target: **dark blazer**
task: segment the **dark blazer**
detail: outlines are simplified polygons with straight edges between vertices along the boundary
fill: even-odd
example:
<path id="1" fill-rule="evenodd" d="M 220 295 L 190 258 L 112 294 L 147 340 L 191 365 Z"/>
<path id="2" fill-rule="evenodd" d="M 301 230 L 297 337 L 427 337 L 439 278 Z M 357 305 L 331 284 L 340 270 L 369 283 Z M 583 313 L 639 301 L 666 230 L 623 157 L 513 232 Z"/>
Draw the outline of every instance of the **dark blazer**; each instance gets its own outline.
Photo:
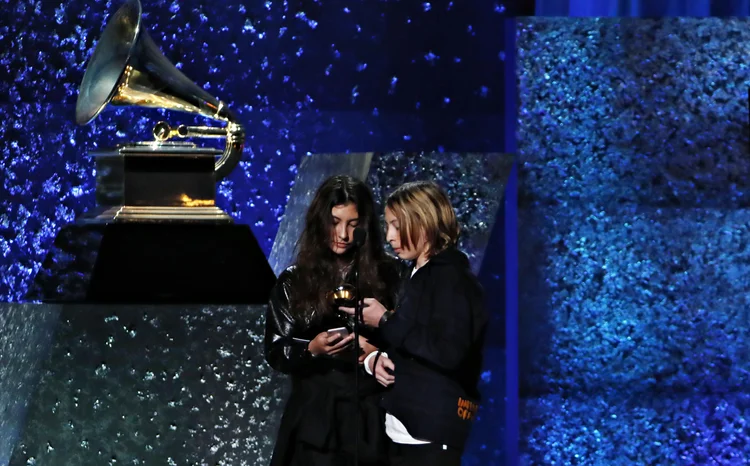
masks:
<path id="1" fill-rule="evenodd" d="M 488 318 L 483 302 L 483 294 L 479 282 L 471 273 L 467 257 L 455 248 L 449 248 L 433 257 L 410 278 L 406 278 L 395 313 L 380 326 L 381 336 L 387 344 L 386 351 L 395 364 L 395 382 L 382 398 L 382 406 L 404 424 L 411 435 L 417 438 L 445 444 L 458 449 L 463 449 L 478 408 L 479 394 L 477 387 L 482 365 L 482 350 Z"/>

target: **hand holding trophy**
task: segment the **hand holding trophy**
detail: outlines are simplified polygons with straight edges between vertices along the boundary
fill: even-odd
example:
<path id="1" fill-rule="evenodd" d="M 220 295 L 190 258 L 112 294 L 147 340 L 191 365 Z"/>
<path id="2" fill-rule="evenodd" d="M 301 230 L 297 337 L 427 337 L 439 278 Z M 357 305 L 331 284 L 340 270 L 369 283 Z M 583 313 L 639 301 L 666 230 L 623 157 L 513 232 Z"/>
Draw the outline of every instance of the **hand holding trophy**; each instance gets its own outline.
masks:
<path id="1" fill-rule="evenodd" d="M 337 287 L 328 294 L 329 301 L 333 307 L 337 315 L 346 323 L 346 327 L 351 331 L 354 327 L 354 316 L 340 310 L 341 307 L 354 308 L 357 301 L 356 294 L 356 290 L 354 286 L 348 284 L 344 284 Z M 371 352 L 378 349 L 365 338 L 359 335 L 359 346 L 360 350 L 359 363 L 362 364 L 366 356 Z"/>

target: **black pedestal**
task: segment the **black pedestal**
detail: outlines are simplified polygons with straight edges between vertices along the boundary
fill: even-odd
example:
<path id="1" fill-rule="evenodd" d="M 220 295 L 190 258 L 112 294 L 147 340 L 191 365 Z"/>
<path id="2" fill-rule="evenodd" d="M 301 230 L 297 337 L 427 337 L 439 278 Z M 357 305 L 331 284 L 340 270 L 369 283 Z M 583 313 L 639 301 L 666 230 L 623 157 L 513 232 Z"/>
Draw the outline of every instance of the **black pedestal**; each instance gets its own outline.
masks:
<path id="1" fill-rule="evenodd" d="M 276 278 L 249 227 L 245 225 L 223 224 L 219 225 L 187 223 L 124 223 L 100 225 L 69 225 L 61 230 L 32 287 L 29 298 L 45 302 L 114 303 L 122 304 L 133 303 L 165 304 L 172 303 L 251 304 L 266 304 Z"/>

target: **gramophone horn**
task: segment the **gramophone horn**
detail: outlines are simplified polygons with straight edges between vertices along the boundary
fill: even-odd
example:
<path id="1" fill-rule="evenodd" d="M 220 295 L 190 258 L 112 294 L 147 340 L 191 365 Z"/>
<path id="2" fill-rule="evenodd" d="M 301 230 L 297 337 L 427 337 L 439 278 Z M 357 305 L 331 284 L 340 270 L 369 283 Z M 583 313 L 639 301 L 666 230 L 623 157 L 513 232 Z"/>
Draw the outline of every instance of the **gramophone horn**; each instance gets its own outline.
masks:
<path id="1" fill-rule="evenodd" d="M 181 126 L 173 130 L 166 122 L 159 122 L 154 129 L 154 135 L 160 142 L 175 137 L 226 137 L 226 144 L 222 156 L 216 163 L 215 170 L 217 179 L 221 179 L 230 173 L 241 159 L 245 136 L 244 130 L 227 106 L 194 83 L 180 71 L 164 56 L 141 24 L 142 8 L 139 0 L 127 0 L 110 19 L 88 65 L 80 87 L 76 108 L 76 122 L 82 125 L 89 124 L 107 105 L 161 108 L 196 114 L 226 123 L 226 127 Z"/>

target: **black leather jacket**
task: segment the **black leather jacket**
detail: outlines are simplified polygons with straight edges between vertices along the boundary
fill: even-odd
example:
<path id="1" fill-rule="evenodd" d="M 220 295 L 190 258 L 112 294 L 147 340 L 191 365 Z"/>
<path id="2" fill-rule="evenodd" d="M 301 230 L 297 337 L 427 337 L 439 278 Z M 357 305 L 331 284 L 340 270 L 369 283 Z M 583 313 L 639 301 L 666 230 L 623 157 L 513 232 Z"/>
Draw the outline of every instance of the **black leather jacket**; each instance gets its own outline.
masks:
<path id="1" fill-rule="evenodd" d="M 334 364 L 332 358 L 313 358 L 306 349 L 309 341 L 319 333 L 329 329 L 342 326 L 344 322 L 333 315 L 324 318 L 314 322 L 312 313 L 307 313 L 302 316 L 296 316 L 292 314 L 291 305 L 291 294 L 295 280 L 295 269 L 292 265 L 284 271 L 278 278 L 277 283 L 272 291 L 266 316 L 265 349 L 266 361 L 275 369 L 286 374 L 301 375 L 315 371 L 324 362 L 328 365 Z"/>
<path id="2" fill-rule="evenodd" d="M 346 323 L 332 312 L 321 317 L 313 319 L 313 313 L 304 313 L 304 317 L 291 311 L 290 297 L 296 280 L 296 271 L 293 266 L 281 273 L 272 292 L 266 316 L 265 347 L 266 360 L 274 369 L 291 375 L 292 389 L 279 429 L 271 466 L 285 466 L 296 463 L 294 443 L 303 442 L 321 451 L 353 453 L 355 431 L 360 431 L 360 464 L 367 465 L 382 461 L 387 443 L 384 428 L 384 412 L 378 405 L 379 395 L 382 390 L 373 377 L 366 375 L 362 366 L 356 364 L 353 352 L 344 353 L 335 357 L 313 357 L 306 349 L 309 341 L 319 333 Z M 355 366 L 360 372 L 359 385 L 360 413 L 358 417 L 353 403 Z M 362 326 L 362 334 L 375 345 L 376 338 Z M 356 429 L 356 420 L 361 423 L 360 429 Z M 393 276 L 393 282 L 397 283 L 398 276 Z"/>
<path id="3" fill-rule="evenodd" d="M 292 265 L 280 274 L 271 295 L 266 316 L 265 349 L 266 361 L 276 370 L 293 375 L 304 375 L 333 366 L 344 370 L 349 362 L 346 354 L 333 358 L 314 358 L 306 350 L 309 341 L 320 333 L 330 329 L 348 325 L 348 321 L 333 313 L 326 314 L 321 318 L 313 319 L 313 313 L 304 313 L 304 317 L 292 314 L 291 305 L 291 295 L 295 282 L 296 268 Z M 388 284 L 389 296 L 383 304 L 388 308 L 393 308 L 401 279 L 406 270 L 405 266 L 395 260 L 389 260 L 383 267 L 381 275 Z M 380 346 L 377 333 L 363 325 L 360 333 L 376 346 Z"/>

